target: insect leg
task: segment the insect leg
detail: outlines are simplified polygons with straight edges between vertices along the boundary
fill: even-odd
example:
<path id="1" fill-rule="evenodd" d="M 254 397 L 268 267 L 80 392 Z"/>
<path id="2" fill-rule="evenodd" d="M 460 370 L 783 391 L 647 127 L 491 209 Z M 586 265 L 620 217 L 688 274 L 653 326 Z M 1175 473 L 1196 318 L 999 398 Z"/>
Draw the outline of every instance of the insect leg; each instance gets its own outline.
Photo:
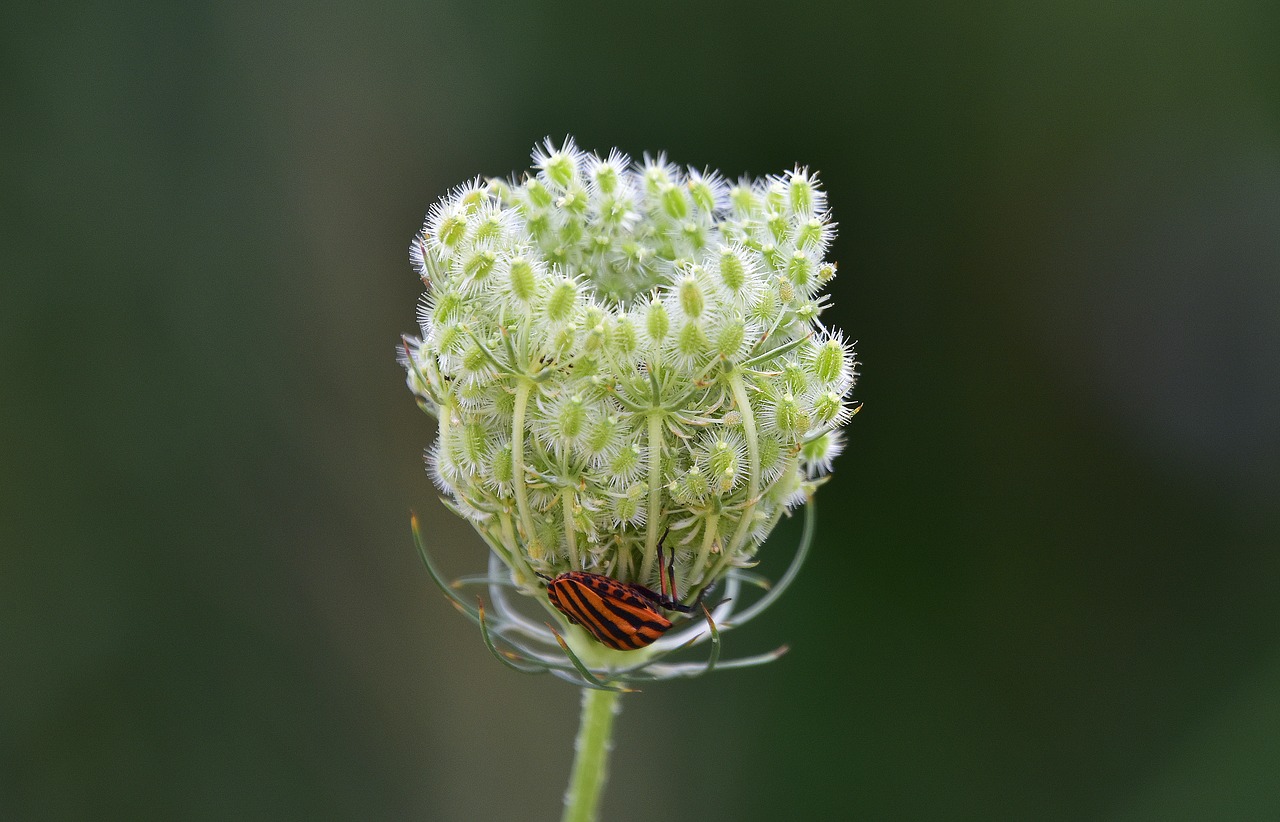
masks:
<path id="1" fill-rule="evenodd" d="M 667 569 L 670 591 L 669 595 L 672 602 L 679 602 L 679 597 L 676 591 L 676 580 L 674 567 L 675 559 L 675 552 L 672 550 Z"/>

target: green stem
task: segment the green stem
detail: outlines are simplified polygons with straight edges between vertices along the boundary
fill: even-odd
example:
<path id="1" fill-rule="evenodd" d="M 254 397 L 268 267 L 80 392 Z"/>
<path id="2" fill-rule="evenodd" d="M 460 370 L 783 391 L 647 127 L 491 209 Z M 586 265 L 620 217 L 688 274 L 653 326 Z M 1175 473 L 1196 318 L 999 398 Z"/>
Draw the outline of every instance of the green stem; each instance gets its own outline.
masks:
<path id="1" fill-rule="evenodd" d="M 513 485 L 520 522 L 525 532 L 526 544 L 532 548 L 535 542 L 535 533 L 527 499 L 524 465 L 524 436 L 525 414 L 530 392 L 533 386 L 529 381 L 522 381 L 517 389 L 513 414 L 512 446 L 513 454 Z"/>
<path id="2" fill-rule="evenodd" d="M 693 573 L 690 578 L 700 579 L 700 587 L 705 585 L 711 577 L 709 571 L 711 551 L 717 537 L 720 515 L 718 510 L 708 514 L 705 526 L 705 531 L 702 545 L 693 566 Z M 722 553 L 728 554 L 723 549 L 722 545 Z M 690 593 L 686 588 L 686 594 Z"/>
<path id="3" fill-rule="evenodd" d="M 648 578 L 654 562 L 659 534 L 662 481 L 661 461 L 664 438 L 662 428 L 663 422 L 662 411 L 655 410 L 650 412 L 648 420 L 648 456 L 649 460 L 648 475 L 649 492 L 647 517 L 648 524 L 644 554 L 638 578 L 643 584 Z"/>
<path id="4" fill-rule="evenodd" d="M 618 708 L 618 691 L 583 689 L 582 709 L 579 730 L 575 745 L 575 758 L 569 786 L 565 796 L 565 804 L 562 822 L 593 822 L 598 819 L 599 806 L 607 776 L 607 759 L 611 746 L 612 724 Z"/>

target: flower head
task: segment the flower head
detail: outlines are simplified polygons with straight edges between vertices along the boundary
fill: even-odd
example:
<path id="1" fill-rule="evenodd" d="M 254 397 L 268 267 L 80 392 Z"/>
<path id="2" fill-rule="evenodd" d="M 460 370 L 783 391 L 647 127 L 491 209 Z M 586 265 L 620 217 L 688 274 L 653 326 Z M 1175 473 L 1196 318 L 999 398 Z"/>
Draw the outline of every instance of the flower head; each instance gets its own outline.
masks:
<path id="1" fill-rule="evenodd" d="M 827 302 L 820 295 L 836 269 L 825 257 L 835 233 L 817 177 L 805 170 L 729 186 L 718 172 L 679 169 L 662 154 L 634 163 L 616 149 L 603 156 L 582 151 L 570 140 L 535 147 L 532 171 L 514 179 L 466 182 L 434 205 L 410 246 L 411 263 L 428 288 L 419 311 L 420 336 L 405 339 L 401 354 L 410 389 L 439 421 L 439 437 L 428 453 L 430 472 L 453 508 L 466 516 L 491 546 L 502 582 L 546 601 L 545 580 L 580 571 L 663 593 L 672 605 L 687 604 L 753 563 L 759 547 L 782 515 L 811 496 L 841 448 L 839 429 L 857 408 L 848 399 L 857 375 L 852 345 L 820 321 Z M 590 647 L 570 630 L 575 664 Z M 504 627 L 521 626 L 516 616 L 503 613 Z"/>

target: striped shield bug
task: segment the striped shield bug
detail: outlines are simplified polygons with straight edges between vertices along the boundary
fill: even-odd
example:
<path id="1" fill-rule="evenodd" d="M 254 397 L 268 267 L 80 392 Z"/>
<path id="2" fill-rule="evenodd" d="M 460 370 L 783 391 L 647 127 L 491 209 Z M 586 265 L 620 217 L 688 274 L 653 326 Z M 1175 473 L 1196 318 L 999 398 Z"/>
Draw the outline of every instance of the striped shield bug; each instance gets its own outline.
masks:
<path id="1" fill-rule="evenodd" d="M 670 565 L 663 569 L 662 544 L 660 540 L 658 548 L 662 593 L 657 593 L 637 583 L 624 583 L 604 575 L 581 571 L 570 571 L 551 578 L 544 577 L 550 602 L 573 623 L 579 625 L 605 646 L 617 650 L 635 650 L 649 645 L 662 636 L 673 624 L 660 610 L 667 610 L 687 614 L 693 613 L 705 593 L 705 588 L 693 605 L 682 605 L 675 599 L 674 556 Z"/>

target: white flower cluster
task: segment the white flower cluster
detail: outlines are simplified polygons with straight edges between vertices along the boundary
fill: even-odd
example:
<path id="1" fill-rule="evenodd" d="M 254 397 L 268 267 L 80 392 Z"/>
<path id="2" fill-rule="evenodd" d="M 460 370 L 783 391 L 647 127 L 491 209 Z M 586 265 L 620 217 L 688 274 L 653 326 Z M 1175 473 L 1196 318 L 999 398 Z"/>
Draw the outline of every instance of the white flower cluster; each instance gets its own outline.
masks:
<path id="1" fill-rule="evenodd" d="M 857 408 L 847 399 L 857 377 L 852 345 L 818 320 L 828 301 L 821 293 L 837 268 L 825 258 L 834 234 L 823 190 L 807 170 L 730 185 L 718 173 L 679 169 L 660 155 L 634 164 L 616 149 L 603 158 L 566 142 L 558 148 L 549 141 L 533 152 L 535 169 L 518 180 L 473 180 L 434 205 L 410 247 L 411 262 L 427 287 L 419 312 L 421 338 L 406 338 L 402 354 L 410 388 L 440 425 L 428 458 L 434 480 L 525 584 L 534 588 L 534 575 L 584 569 L 659 589 L 656 548 L 663 536 L 686 600 L 736 566 L 746 566 L 783 513 L 805 500 L 841 449 L 841 427 Z"/>

